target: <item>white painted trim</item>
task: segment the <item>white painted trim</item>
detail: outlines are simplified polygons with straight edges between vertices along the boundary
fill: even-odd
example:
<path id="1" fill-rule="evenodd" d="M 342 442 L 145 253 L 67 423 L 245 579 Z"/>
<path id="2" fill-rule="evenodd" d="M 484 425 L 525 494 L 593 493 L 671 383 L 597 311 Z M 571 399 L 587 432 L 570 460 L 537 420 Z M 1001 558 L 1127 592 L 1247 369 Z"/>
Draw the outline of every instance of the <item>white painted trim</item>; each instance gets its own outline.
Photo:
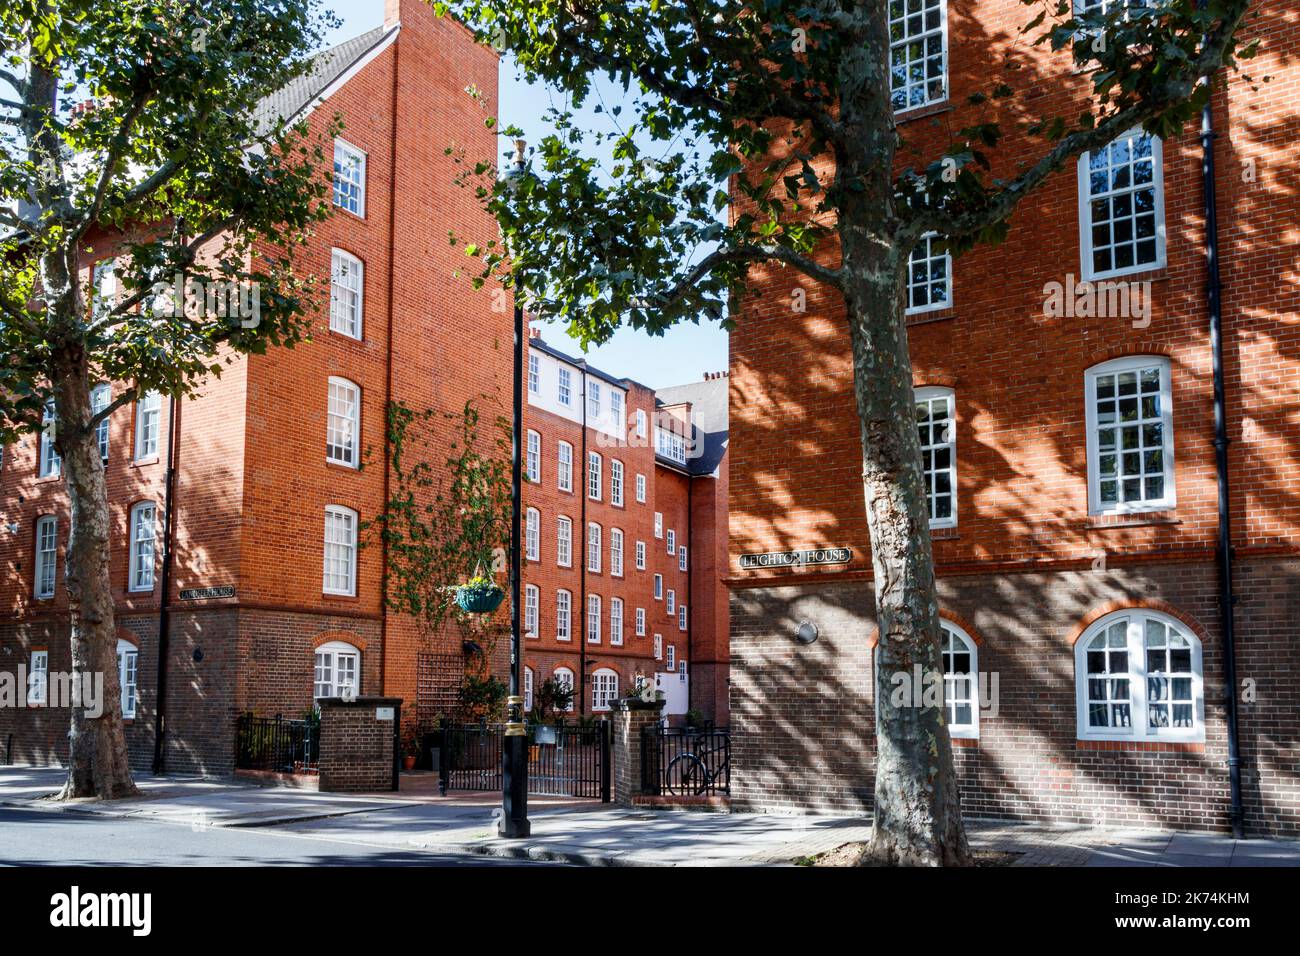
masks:
<path id="1" fill-rule="evenodd" d="M 1089 159 L 1092 151 L 1081 154 L 1076 162 L 1078 187 L 1078 213 L 1080 272 L 1083 282 L 1115 278 L 1163 269 L 1167 263 L 1167 237 L 1165 211 L 1165 192 L 1163 178 L 1163 144 L 1160 137 L 1151 135 L 1152 149 L 1153 185 L 1155 189 L 1156 243 L 1157 258 L 1155 262 L 1101 272 L 1094 271 L 1092 266 L 1091 215 L 1091 199 L 1089 179 Z M 1115 138 L 1112 143 L 1141 133 L 1141 129 L 1132 129 Z"/>
<path id="2" fill-rule="evenodd" d="M 1168 357 L 1157 355 L 1124 356 L 1093 366 L 1085 371 L 1085 410 L 1088 511 L 1089 515 L 1111 515 L 1174 510 L 1177 504 L 1175 480 L 1175 445 L 1172 400 L 1172 366 Z M 1164 434 L 1164 479 L 1165 497 L 1160 501 L 1121 503 L 1111 507 L 1102 507 L 1100 495 L 1099 451 L 1097 439 L 1096 383 L 1098 376 L 1131 369 L 1138 369 L 1160 364 L 1162 378 L 1160 396 L 1162 408 L 1161 420 Z"/>

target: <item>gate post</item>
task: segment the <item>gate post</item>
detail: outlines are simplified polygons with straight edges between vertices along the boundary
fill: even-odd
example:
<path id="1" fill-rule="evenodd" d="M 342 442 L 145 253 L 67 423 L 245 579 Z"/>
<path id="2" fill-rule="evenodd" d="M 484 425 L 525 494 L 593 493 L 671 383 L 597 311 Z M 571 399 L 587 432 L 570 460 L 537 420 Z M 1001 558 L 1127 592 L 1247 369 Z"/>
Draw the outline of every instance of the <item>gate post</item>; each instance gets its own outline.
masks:
<path id="1" fill-rule="evenodd" d="M 614 800 L 621 805 L 631 805 L 633 798 L 643 793 L 641 774 L 643 729 L 658 722 L 665 705 L 664 701 L 648 703 L 635 698 L 613 701 L 610 706 L 614 712 Z"/>
<path id="2" fill-rule="evenodd" d="M 600 731 L 601 763 L 601 802 L 606 803 L 611 802 L 612 750 L 612 729 L 608 721 L 600 721 Z"/>
<path id="3" fill-rule="evenodd" d="M 448 745 L 449 729 L 449 723 L 445 718 L 440 721 L 438 738 L 439 754 L 439 791 L 441 796 L 446 796 L 449 788 L 450 766 L 450 749 Z"/>

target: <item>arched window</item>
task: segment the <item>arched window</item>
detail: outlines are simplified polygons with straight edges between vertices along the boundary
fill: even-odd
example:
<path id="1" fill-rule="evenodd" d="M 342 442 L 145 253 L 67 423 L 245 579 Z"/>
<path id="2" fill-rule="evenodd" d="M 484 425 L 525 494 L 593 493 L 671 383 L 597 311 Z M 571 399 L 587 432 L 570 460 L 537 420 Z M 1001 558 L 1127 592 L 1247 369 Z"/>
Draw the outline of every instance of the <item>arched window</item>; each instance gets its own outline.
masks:
<path id="1" fill-rule="evenodd" d="M 575 686 L 575 681 L 574 672 L 566 667 L 557 667 L 553 673 L 552 678 L 557 685 L 566 689 L 572 693 Z M 574 708 L 574 701 L 571 697 L 568 707 L 564 708 L 566 712 L 571 712 Z"/>
<path id="2" fill-rule="evenodd" d="M 116 657 L 119 673 L 119 684 L 122 716 L 126 719 L 133 719 L 136 715 L 136 709 L 138 697 L 137 685 L 138 667 L 138 648 L 126 640 L 118 639 L 116 649 Z"/>
<path id="3" fill-rule="evenodd" d="M 960 628 L 948 621 L 941 621 L 941 647 L 944 676 L 944 700 L 950 736 L 960 738 L 976 739 L 979 735 L 978 664 L 978 651 L 976 643 Z"/>
<path id="4" fill-rule="evenodd" d="M 1204 741 L 1204 717 L 1201 642 L 1184 624 L 1163 613 L 1145 609 L 1127 609 L 1109 614 L 1092 624 L 1077 641 L 1075 648 L 1078 737 L 1082 739 L 1151 741 L 1155 740 Z"/>
<path id="5" fill-rule="evenodd" d="M 361 388 L 354 383 L 341 377 L 329 377 L 328 382 L 327 437 L 326 449 L 328 462 L 355 468 L 359 467 L 359 447 Z"/>
<path id="6" fill-rule="evenodd" d="M 608 711 L 612 702 L 618 698 L 619 676 L 614 670 L 602 668 L 594 672 L 592 686 L 592 712 Z"/>
<path id="7" fill-rule="evenodd" d="M 360 695 L 361 689 L 361 652 L 357 647 L 342 641 L 334 641 L 322 645 L 316 649 L 314 657 L 314 678 L 313 697 L 318 699 L 342 696 L 346 687 Z"/>

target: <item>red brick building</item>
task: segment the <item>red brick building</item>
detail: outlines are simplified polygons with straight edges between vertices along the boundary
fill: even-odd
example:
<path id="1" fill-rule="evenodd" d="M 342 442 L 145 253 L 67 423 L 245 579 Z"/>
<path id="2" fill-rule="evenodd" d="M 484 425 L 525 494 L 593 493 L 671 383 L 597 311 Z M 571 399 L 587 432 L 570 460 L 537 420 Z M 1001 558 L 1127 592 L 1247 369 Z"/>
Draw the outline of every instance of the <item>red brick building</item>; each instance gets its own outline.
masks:
<path id="1" fill-rule="evenodd" d="M 1217 830 L 1228 826 L 1230 806 L 1224 640 L 1216 559 L 1218 519 L 1205 205 L 1198 129 L 1161 142 L 1135 134 L 1057 174 L 1016 212 L 1008 241 L 952 260 L 925 242 L 912 257 L 910 341 L 944 631 L 949 717 L 967 814 Z M 797 274 L 773 266 L 742 305 L 731 343 L 731 539 L 733 800 L 736 805 L 777 810 L 870 808 L 873 780 L 873 601 L 849 344 L 837 298 Z M 1300 832 L 1300 626 L 1300 418 L 1300 269 L 1297 265 L 1300 187 L 1294 148 L 1300 129 L 1300 25 L 1265 4 L 1245 28 L 1264 42 L 1249 71 L 1265 85 L 1234 74 L 1212 100 L 1226 395 L 1243 805 L 1248 832 Z M 910 40 L 935 41 L 927 83 L 899 85 L 897 121 L 907 144 L 900 163 L 939 155 L 951 132 L 989 117 L 967 102 L 1011 56 L 1035 114 L 1077 116 L 1088 98 L 1087 82 L 1044 48 L 1017 42 L 1026 9 L 1014 0 L 967 5 L 925 0 Z M 848 563 L 782 568 L 746 555 L 835 547 L 852 549 Z M 1006 143 L 994 173 L 1005 176 L 1036 150 L 1005 115 Z M 1072 283 L 1113 279 L 1123 297 L 1081 308 Z M 997 711 L 971 706 L 974 674 L 987 674 Z M 795 287 L 807 291 L 807 312 L 790 309 Z M 1063 288 L 1072 307 L 1054 307 Z"/>
<path id="2" fill-rule="evenodd" d="M 654 681 L 667 694 L 669 715 L 695 709 L 708 719 L 726 722 L 727 602 L 718 571 L 725 559 L 727 488 L 727 388 L 725 375 L 657 392 L 628 378 L 615 377 L 558 350 L 535 335 L 530 339 L 525 377 L 525 418 L 524 567 L 525 699 L 531 708 L 533 691 L 549 678 L 576 688 L 573 710 L 581 715 L 608 711 L 610 701 L 643 681 Z"/>
<path id="3" fill-rule="evenodd" d="M 454 184 L 459 168 L 443 150 L 453 144 L 471 155 L 495 156 L 496 136 L 483 122 L 496 112 L 498 58 L 450 18 L 437 18 L 428 3 L 390 0 L 384 26 L 319 54 L 313 71 L 263 104 L 267 115 L 307 116 L 313 135 L 325 135 L 336 113 L 346 125 L 334 145 L 334 213 L 300 255 L 300 269 L 331 279 L 308 341 L 293 349 L 233 359 L 222 374 L 176 408 L 154 396 L 114 414 L 103 433 L 110 505 L 118 533 L 111 564 L 118 597 L 119 665 L 133 762 L 148 767 L 153 756 L 160 673 L 165 675 L 166 759 L 170 771 L 223 772 L 232 767 L 235 716 L 243 712 L 297 717 L 348 682 L 362 693 L 416 698 L 418 637 L 414 622 L 385 609 L 383 547 L 361 547 L 362 526 L 381 512 L 390 484 L 384 413 L 390 402 L 452 414 L 474 399 L 490 417 L 509 409 L 511 320 L 509 305 L 453 279 L 465 256 L 447 243 L 448 230 L 490 239 L 497 229 L 470 192 Z M 0 602 L 9 612 L 0 628 L 0 669 L 53 673 L 70 669 L 62 558 L 68 527 L 67 498 L 50 443 L 35 435 L 5 450 L 0 495 L 5 531 L 0 536 Z M 14 761 L 57 761 L 66 754 L 67 711 L 43 706 L 48 688 L 38 676 L 21 709 L 0 709 L 0 743 Z M 169 456 L 175 460 L 174 561 L 168 595 L 169 649 L 160 667 L 162 529 Z M 103 243 L 95 255 L 96 285 L 106 295 L 115 291 Z"/>

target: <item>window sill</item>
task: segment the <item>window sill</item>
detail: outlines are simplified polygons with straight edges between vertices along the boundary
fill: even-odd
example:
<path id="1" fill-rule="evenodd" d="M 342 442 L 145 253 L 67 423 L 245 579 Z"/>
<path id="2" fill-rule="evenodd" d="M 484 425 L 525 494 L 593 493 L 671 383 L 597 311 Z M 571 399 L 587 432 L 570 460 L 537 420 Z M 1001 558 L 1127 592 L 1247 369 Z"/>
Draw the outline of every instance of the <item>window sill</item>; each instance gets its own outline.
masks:
<path id="1" fill-rule="evenodd" d="M 335 338 L 361 346 L 366 344 L 364 333 L 360 336 L 354 336 L 336 329 L 327 325 L 327 332 L 329 337 Z"/>
<path id="2" fill-rule="evenodd" d="M 1206 748 L 1204 741 L 1169 741 L 1076 739 L 1076 749 L 1115 752 L 1163 752 L 1186 753 L 1204 753 Z"/>
<path id="3" fill-rule="evenodd" d="M 1169 280 L 1167 262 L 1125 271 L 1116 272 L 1099 275 L 1085 274 L 1080 278 L 1076 286 L 1086 283 L 1118 282 L 1123 281 L 1148 281 L 1155 282 Z"/>
<path id="4" fill-rule="evenodd" d="M 950 99 L 943 100 L 895 111 L 893 115 L 895 124 L 900 124 L 926 118 L 952 110 L 954 106 Z"/>
<path id="5" fill-rule="evenodd" d="M 158 464 L 160 460 L 159 456 L 155 455 L 150 457 L 141 459 L 133 459 L 130 463 L 130 467 L 143 467 Z"/>
<path id="6" fill-rule="evenodd" d="M 326 459 L 326 465 L 328 469 L 356 474 L 360 472 L 360 466 L 332 460 Z"/>
<path id="7" fill-rule="evenodd" d="M 59 474 L 51 475 L 35 478 L 35 484 L 43 484 L 54 483 L 62 480 L 63 477 L 61 473 Z"/>
<path id="8" fill-rule="evenodd" d="M 939 309 L 925 310 L 905 314 L 905 325 L 914 326 L 955 319 L 956 313 L 954 306 L 947 306 Z"/>
<path id="9" fill-rule="evenodd" d="M 1161 511 L 1140 512 L 1090 515 L 1084 527 L 1090 529 L 1125 528 L 1155 526 L 1173 526 L 1183 523 L 1176 515 Z"/>
<path id="10" fill-rule="evenodd" d="M 960 537 L 958 529 L 955 525 L 948 527 L 934 527 L 930 528 L 931 540 L 954 540 Z"/>
<path id="11" fill-rule="evenodd" d="M 359 598 L 356 594 L 338 594 L 327 592 L 322 592 L 322 598 L 326 600 L 332 600 L 350 603 L 358 602 Z"/>

